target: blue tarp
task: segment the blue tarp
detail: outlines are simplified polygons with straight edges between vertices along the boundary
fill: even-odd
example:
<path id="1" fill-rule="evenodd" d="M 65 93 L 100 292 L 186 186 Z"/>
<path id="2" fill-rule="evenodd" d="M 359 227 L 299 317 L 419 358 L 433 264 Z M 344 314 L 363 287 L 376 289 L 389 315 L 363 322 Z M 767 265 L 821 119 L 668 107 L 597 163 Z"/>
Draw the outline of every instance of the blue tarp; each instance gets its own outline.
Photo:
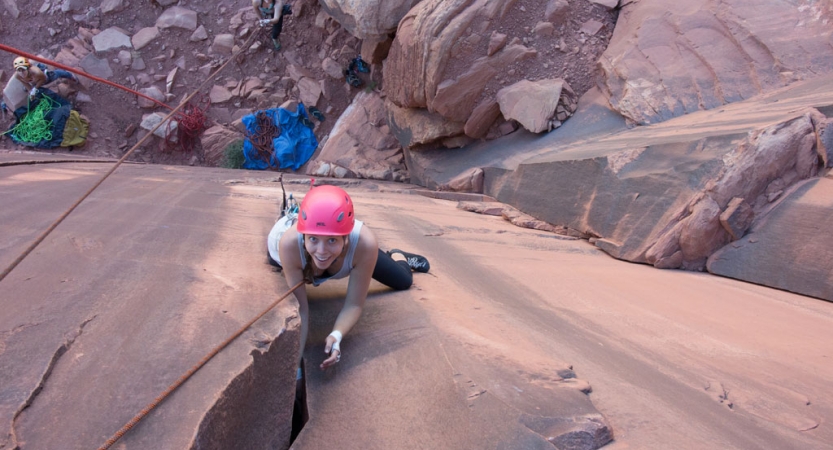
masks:
<path id="1" fill-rule="evenodd" d="M 263 161 L 249 139 L 244 140 L 243 152 L 245 160 L 242 168 L 247 169 L 263 170 L 274 167 L 282 169 L 289 168 L 293 170 L 297 170 L 310 159 L 318 146 L 318 142 L 311 127 L 305 124 L 311 123 L 308 118 L 306 110 L 303 104 L 299 104 L 295 113 L 282 108 L 276 108 L 263 110 L 281 130 L 281 134 L 272 140 L 274 151 L 269 161 Z M 242 121 L 247 130 L 247 134 L 255 134 L 257 112 L 243 117 Z"/>

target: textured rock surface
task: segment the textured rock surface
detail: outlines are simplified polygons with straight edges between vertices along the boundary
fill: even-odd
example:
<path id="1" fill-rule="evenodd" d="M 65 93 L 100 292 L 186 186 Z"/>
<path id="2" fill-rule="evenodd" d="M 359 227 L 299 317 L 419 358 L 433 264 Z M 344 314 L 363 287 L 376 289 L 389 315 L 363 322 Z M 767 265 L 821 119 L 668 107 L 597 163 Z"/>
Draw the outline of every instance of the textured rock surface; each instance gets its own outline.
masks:
<path id="1" fill-rule="evenodd" d="M 400 20 L 420 0 L 322 0 L 321 4 L 324 10 L 336 20 L 351 34 L 361 39 L 382 39 L 395 31 Z"/>
<path id="2" fill-rule="evenodd" d="M 827 236 L 819 236 L 818 231 L 833 222 L 833 180 L 829 177 L 804 181 L 791 190 L 763 220 L 758 221 L 747 235 L 711 255 L 707 267 L 711 273 L 782 289 L 833 301 L 833 248 L 825 243 Z"/>
<path id="3" fill-rule="evenodd" d="M 702 109 L 710 109 L 782 87 L 792 82 L 830 72 L 833 68 L 833 34 L 829 24 L 833 17 L 833 3 L 808 0 L 776 0 L 764 2 L 744 0 L 695 0 L 684 2 L 669 2 L 662 0 L 642 0 L 624 5 L 611 42 L 600 61 L 604 76 L 602 83 L 613 107 L 632 122 L 640 124 L 654 123 Z"/>
<path id="4" fill-rule="evenodd" d="M 570 87 L 564 80 L 552 79 L 533 82 L 522 80 L 497 92 L 497 101 L 504 118 L 517 121 L 525 128 L 534 133 L 549 131 L 559 126 L 575 111 L 578 100 Z"/>
<path id="5" fill-rule="evenodd" d="M 401 147 L 391 132 L 387 122 L 384 102 L 376 92 L 358 94 L 351 105 L 338 120 L 316 160 L 319 163 L 308 171 L 319 176 L 335 175 L 337 167 L 345 168 L 361 178 L 403 181 L 406 177 L 404 158 Z M 326 173 L 322 170 L 322 164 L 330 163 Z"/>
<path id="6" fill-rule="evenodd" d="M 597 247 L 618 258 L 652 264 L 659 268 L 682 268 L 703 270 L 708 256 L 746 233 L 776 205 L 790 199 L 781 199 L 801 180 L 824 173 L 829 145 L 829 118 L 819 112 L 833 112 L 833 76 L 829 75 L 793 84 L 789 88 L 710 111 L 702 111 L 654 125 L 627 129 L 621 117 L 607 109 L 605 97 L 592 92 L 584 97 L 575 116 L 562 127 L 539 137 L 521 131 L 501 140 L 481 143 L 452 155 L 445 150 L 410 152 L 411 175 L 430 187 L 440 187 L 476 166 L 484 170 L 484 192 L 538 219 L 591 239 Z M 797 222 L 806 228 L 801 233 L 816 233 L 807 222 Z"/>
<path id="7" fill-rule="evenodd" d="M 616 14 L 602 6 L 581 2 L 558 4 L 551 18 L 568 17 L 574 20 L 558 22 L 555 35 L 537 34 L 533 31 L 550 4 L 531 4 L 520 7 L 507 0 L 490 1 L 480 0 L 474 2 L 427 0 L 416 5 L 401 21 L 384 67 L 385 90 L 391 103 L 406 108 L 423 108 L 454 122 L 467 123 L 475 112 L 489 111 L 488 106 L 495 103 L 496 93 L 502 88 L 524 79 L 533 80 L 552 78 L 552 73 L 562 73 L 579 96 L 590 87 L 588 75 L 595 70 L 595 60 L 611 33 Z M 605 27 L 603 31 L 592 37 L 579 32 L 582 22 L 595 18 Z M 485 137 L 482 128 L 492 125 L 482 121 L 491 115 L 478 114 L 473 121 L 471 137 Z"/>
<path id="8" fill-rule="evenodd" d="M 78 213 L 62 223 L 43 244 L 49 254 L 33 253 L 4 280 L 0 302 L 0 404 L 0 448 L 39 449 L 97 448 L 212 350 L 278 298 L 274 275 L 260 253 L 247 250 L 260 247 L 274 215 L 273 204 L 206 173 L 168 180 L 165 167 L 149 165 L 124 165 L 106 181 L 110 188 L 95 193 Z M 288 448 L 300 330 L 296 304 L 287 300 L 236 339 L 118 441 L 114 448 Z M 21 223 L 42 222 L 34 216 L 60 214 L 58 203 L 72 202 L 90 187 L 92 166 L 63 167 L 66 176 L 58 190 L 45 165 L 2 168 L 9 177 L 25 176 L 26 182 L 6 186 L 7 199 L 19 199 L 4 206 Z M 0 254 L 3 268 L 40 233 L 40 227 L 21 227 L 19 222 L 0 220 L 7 251 Z M 18 195 L 50 195 L 56 202 L 33 207 Z M 144 187 L 135 190 L 138 179 Z M 237 232 L 261 228 L 258 232 Z"/>

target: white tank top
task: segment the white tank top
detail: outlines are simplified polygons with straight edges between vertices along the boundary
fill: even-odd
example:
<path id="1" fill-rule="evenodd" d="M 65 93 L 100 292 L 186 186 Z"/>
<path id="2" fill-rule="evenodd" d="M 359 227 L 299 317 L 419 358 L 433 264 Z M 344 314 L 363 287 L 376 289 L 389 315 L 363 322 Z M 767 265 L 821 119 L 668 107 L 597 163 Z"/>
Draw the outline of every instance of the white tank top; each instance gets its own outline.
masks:
<path id="1" fill-rule="evenodd" d="M 336 274 L 325 277 L 315 278 L 313 282 L 314 287 L 330 279 L 339 279 L 347 277 L 352 270 L 354 254 L 358 245 L 360 233 L 363 224 L 360 220 L 355 220 L 353 229 L 349 235 L 349 242 L 348 247 L 342 267 Z M 280 265 L 279 246 L 280 240 L 282 236 L 295 222 L 288 219 L 285 215 L 277 221 L 270 232 L 267 239 L 267 248 L 272 259 Z M 299 233 L 298 238 L 299 251 L 302 264 L 302 270 L 306 265 L 306 261 L 304 245 L 304 235 Z"/>

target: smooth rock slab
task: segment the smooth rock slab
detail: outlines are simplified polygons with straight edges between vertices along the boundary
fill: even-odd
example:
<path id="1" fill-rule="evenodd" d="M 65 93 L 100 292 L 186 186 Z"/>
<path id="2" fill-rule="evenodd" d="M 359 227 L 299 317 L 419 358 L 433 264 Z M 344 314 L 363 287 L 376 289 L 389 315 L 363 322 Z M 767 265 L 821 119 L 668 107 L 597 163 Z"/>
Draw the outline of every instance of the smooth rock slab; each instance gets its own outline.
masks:
<path id="1" fill-rule="evenodd" d="M 763 220 L 756 223 L 747 235 L 715 252 L 708 260 L 707 269 L 711 273 L 833 301 L 833 244 L 829 237 L 830 225 L 833 221 L 833 178 L 819 178 L 805 181 L 794 191 L 781 200 L 776 208 Z"/>
<path id="2" fill-rule="evenodd" d="M 262 256 L 243 249 L 259 247 L 274 217 L 273 202 L 255 198 L 213 176 L 174 177 L 162 166 L 121 166 L 89 199 L 41 244 L 47 253 L 34 252 L 4 279 L 0 307 L 0 415 L 0 448 L 25 450 L 97 448 L 197 362 L 282 294 Z M 112 447 L 134 449 L 241 448 L 251 449 L 288 448 L 300 330 L 296 306 L 287 300 L 223 350 Z M 102 175 L 96 167 L 63 165 L 64 179 L 57 181 L 44 165 L 4 168 L 4 174 L 22 181 L 6 185 L 0 204 L 4 211 L 14 211 L 14 221 L 0 219 L 0 226 L 7 251 L 0 253 L 3 268 L 39 234 L 43 217 L 56 217 Z M 31 195 L 56 201 L 34 205 L 22 200 Z"/>

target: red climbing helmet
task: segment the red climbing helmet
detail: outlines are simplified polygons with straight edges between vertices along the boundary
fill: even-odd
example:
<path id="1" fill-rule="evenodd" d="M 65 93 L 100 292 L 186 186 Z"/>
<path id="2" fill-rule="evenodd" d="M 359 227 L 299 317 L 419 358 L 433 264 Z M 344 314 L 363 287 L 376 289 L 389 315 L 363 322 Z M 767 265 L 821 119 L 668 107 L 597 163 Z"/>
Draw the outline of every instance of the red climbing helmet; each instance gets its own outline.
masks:
<path id="1" fill-rule="evenodd" d="M 297 227 L 298 233 L 307 234 L 333 236 L 344 236 L 350 234 L 353 228 L 355 220 L 353 203 L 347 192 L 337 186 L 323 185 L 311 189 L 306 195 L 301 203 Z"/>

